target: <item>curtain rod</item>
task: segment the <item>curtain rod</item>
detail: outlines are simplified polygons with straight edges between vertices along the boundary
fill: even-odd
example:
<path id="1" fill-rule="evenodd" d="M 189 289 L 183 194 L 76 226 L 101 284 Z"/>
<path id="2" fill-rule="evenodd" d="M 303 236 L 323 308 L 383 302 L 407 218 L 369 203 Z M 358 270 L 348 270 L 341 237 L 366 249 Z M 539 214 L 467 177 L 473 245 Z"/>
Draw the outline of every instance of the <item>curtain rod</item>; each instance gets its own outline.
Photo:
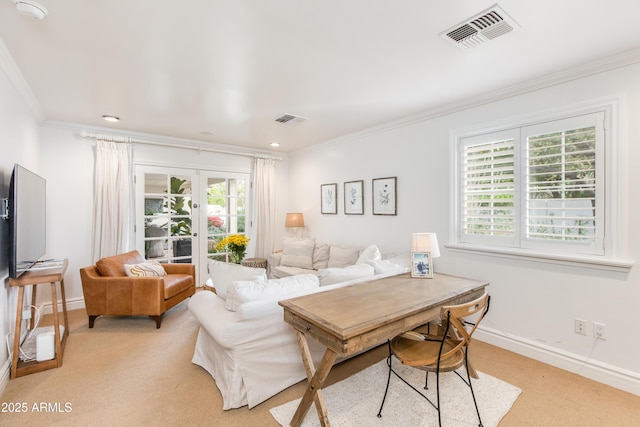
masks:
<path id="1" fill-rule="evenodd" d="M 142 140 L 126 136 L 91 133 L 90 132 L 82 131 L 79 135 L 84 138 L 90 138 L 119 143 L 133 143 L 151 145 L 188 149 L 218 153 L 227 154 L 257 158 L 261 158 L 277 160 L 282 160 L 282 157 L 278 157 L 263 153 L 248 153 L 217 148 L 213 148 L 167 143 Z"/>

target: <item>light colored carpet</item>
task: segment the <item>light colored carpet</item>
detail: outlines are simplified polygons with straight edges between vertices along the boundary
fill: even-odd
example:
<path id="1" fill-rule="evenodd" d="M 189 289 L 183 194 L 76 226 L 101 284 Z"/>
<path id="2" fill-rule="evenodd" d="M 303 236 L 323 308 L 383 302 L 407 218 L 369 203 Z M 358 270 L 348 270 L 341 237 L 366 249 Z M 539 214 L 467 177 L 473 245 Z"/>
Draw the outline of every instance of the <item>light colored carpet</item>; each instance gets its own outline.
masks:
<path id="1" fill-rule="evenodd" d="M 331 426 L 339 427 L 402 426 L 417 426 L 437 425 L 437 411 L 423 398 L 396 377 L 392 375 L 388 393 L 381 420 L 377 415 L 384 393 L 388 370 L 385 359 L 348 378 L 324 389 L 323 394 Z M 509 410 L 522 391 L 518 388 L 489 375 L 479 372 L 479 379 L 473 381 L 474 390 L 477 398 L 483 425 L 487 427 L 496 426 Z M 443 426 L 478 426 L 478 421 L 470 390 L 455 373 L 443 373 L 441 377 L 441 390 L 442 422 Z M 424 372 L 404 366 L 394 359 L 394 370 L 418 389 L 422 389 L 424 382 Z M 288 426 L 300 400 L 300 398 L 269 410 L 275 419 L 283 426 Z M 303 423 L 303 427 L 314 427 L 320 424 L 313 404 Z M 435 402 L 436 376 L 430 374 L 427 396 Z"/>

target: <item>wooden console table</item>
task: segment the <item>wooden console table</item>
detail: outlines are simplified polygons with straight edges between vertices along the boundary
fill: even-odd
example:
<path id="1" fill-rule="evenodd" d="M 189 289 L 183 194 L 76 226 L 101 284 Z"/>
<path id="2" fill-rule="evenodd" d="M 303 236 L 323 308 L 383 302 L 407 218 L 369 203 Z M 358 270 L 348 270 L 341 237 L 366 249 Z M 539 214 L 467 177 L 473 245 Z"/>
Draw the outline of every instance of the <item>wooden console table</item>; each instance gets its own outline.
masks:
<path id="1" fill-rule="evenodd" d="M 18 299 L 13 349 L 11 375 L 12 379 L 25 375 L 62 366 L 64 350 L 69 331 L 64 283 L 64 275 L 68 266 L 68 259 L 64 259 L 61 265 L 48 268 L 38 268 L 27 271 L 18 278 L 9 280 L 9 286 L 18 288 Z M 26 362 L 19 360 L 20 338 L 23 308 L 24 292 L 25 286 L 33 286 L 31 301 L 31 306 L 36 304 L 37 285 L 50 283 L 55 347 L 55 355 L 53 359 L 40 362 L 34 361 Z M 64 330 L 61 338 L 60 334 L 60 322 L 58 309 L 56 283 L 60 284 Z M 34 310 L 32 307 L 31 312 L 30 331 L 34 326 Z"/>
<path id="2" fill-rule="evenodd" d="M 433 279 L 411 278 L 409 273 L 356 284 L 328 291 L 308 295 L 278 302 L 284 309 L 284 320 L 296 329 L 299 345 L 309 382 L 307 389 L 290 423 L 292 427 L 300 426 L 313 401 L 322 426 L 330 426 L 321 390 L 328 375 L 338 355 L 346 357 L 381 344 L 394 337 L 439 317 L 441 306 L 468 302 L 481 296 L 490 283 L 441 274 L 435 274 Z M 316 371 L 308 345 L 308 337 L 317 340 L 327 348 Z"/>

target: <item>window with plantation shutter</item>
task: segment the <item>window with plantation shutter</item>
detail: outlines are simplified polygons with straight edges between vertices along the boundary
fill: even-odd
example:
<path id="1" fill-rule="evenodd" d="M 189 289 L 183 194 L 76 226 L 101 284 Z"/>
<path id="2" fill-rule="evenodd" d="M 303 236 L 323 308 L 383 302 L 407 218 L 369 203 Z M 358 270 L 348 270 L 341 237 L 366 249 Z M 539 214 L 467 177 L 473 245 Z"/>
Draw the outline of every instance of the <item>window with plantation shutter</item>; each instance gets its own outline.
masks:
<path id="1" fill-rule="evenodd" d="M 493 237 L 496 242 L 503 241 L 512 241 L 516 232 L 515 179 L 515 133 L 505 132 L 466 139 L 463 145 L 463 195 L 462 208 L 464 213 L 462 229 L 463 241 L 479 241 L 486 240 L 485 236 Z"/>
<path id="2" fill-rule="evenodd" d="M 604 165 L 604 112 L 595 112 L 499 131 L 465 136 L 458 139 L 458 171 L 456 235 L 459 243 L 495 247 L 577 254 L 600 255 L 604 253 L 605 204 L 604 185 L 605 172 Z"/>
<path id="3" fill-rule="evenodd" d="M 603 113 L 565 119 L 523 128 L 523 134 L 526 139 L 523 184 L 525 191 L 524 219 L 525 247 L 548 246 L 561 242 L 575 252 L 602 253 L 603 194 L 602 177 L 604 171 L 599 167 L 603 153 Z"/>

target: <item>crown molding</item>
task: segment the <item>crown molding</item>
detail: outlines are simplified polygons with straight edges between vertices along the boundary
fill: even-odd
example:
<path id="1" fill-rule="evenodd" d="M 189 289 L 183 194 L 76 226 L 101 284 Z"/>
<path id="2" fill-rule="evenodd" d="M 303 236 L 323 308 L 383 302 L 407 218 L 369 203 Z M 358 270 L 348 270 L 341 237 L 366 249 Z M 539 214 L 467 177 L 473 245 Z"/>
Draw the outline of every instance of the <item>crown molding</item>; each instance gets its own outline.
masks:
<path id="1" fill-rule="evenodd" d="M 596 60 L 574 67 L 558 71 L 541 77 L 476 96 L 457 101 L 432 108 L 417 114 L 393 121 L 388 122 L 353 133 L 345 135 L 308 147 L 302 148 L 291 153 L 312 151 L 332 145 L 346 142 L 398 128 L 423 122 L 462 111 L 493 103 L 517 96 L 595 75 L 632 65 L 640 63 L 640 48 L 636 48 Z"/>
<path id="2" fill-rule="evenodd" d="M 33 93 L 30 87 L 14 60 L 3 40 L 0 37 L 0 69 L 7 77 L 9 81 L 19 95 L 34 115 L 38 122 L 41 124 L 46 120 L 46 115 L 41 105 Z"/>

